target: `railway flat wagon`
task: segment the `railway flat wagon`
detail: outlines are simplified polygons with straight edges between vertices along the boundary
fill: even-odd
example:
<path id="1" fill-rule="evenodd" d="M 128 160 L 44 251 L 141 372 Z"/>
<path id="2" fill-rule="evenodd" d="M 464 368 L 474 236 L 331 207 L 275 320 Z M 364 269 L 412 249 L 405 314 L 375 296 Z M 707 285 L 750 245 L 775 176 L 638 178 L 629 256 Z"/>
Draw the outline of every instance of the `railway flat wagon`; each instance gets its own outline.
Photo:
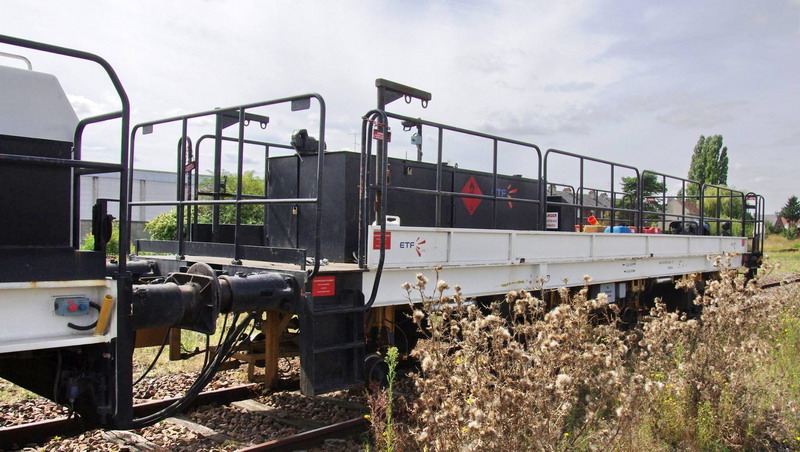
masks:
<path id="1" fill-rule="evenodd" d="M 499 298 L 511 290 L 536 288 L 545 291 L 588 284 L 593 294 L 603 292 L 630 313 L 640 309 L 644 299 L 678 277 L 710 278 L 720 269 L 709 256 L 731 255 L 731 267 L 756 271 L 763 243 L 763 197 L 556 149 L 542 150 L 535 144 L 390 112 L 386 105 L 401 99 L 427 106 L 431 93 L 382 79 L 376 81 L 378 105 L 353 122 L 361 128 L 360 150 L 326 150 L 327 105 L 321 94 L 303 94 L 165 118 L 130 126 L 130 104 L 119 77 L 105 60 L 92 54 L 0 35 L 2 44 L 97 63 L 107 74 L 119 98 L 120 110 L 79 120 L 56 76 L 22 68 L 0 65 L 0 172 L 5 216 L 0 233 L 0 376 L 67 406 L 91 422 L 121 429 L 149 425 L 184 408 L 226 362 L 246 362 L 252 380 L 274 384 L 281 356 L 300 356 L 300 386 L 303 394 L 314 395 L 359 385 L 381 375 L 381 352 L 393 345 L 406 352 L 414 346 L 416 332 L 407 315 L 413 301 L 401 286 L 441 266 L 440 275 L 477 303 Z M 181 359 L 181 329 L 221 337 L 207 348 L 207 361 L 186 396 L 168 408 L 143 418 L 134 418 L 132 409 L 133 351 L 136 346 L 169 346 L 171 358 Z M 93 205 L 92 250 L 82 251 L 79 224 L 81 175 L 119 173 L 118 195 Z M 157 158 L 175 165 L 175 197 L 134 201 L 131 173 L 137 163 Z M 173 208 L 173 236 L 130 242 L 130 213 L 147 205 Z M 83 159 L 84 131 L 101 123 L 116 124 L 119 144 L 111 163 Z M 116 223 L 119 230 L 119 253 L 112 260 L 106 248 Z M 245 180 L 254 173 L 260 186 L 245 186 Z"/>

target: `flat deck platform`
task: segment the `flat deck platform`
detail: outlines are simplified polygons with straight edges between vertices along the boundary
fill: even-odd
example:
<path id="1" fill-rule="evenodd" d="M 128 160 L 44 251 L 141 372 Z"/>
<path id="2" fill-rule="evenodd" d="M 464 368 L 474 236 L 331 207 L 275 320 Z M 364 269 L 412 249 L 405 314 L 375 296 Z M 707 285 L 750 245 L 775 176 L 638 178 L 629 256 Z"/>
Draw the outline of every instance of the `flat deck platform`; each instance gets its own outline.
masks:
<path id="1" fill-rule="evenodd" d="M 732 254 L 731 268 L 742 266 L 742 255 L 747 251 L 747 238 L 736 237 L 653 234 L 589 233 L 401 227 L 387 227 L 385 260 L 376 305 L 408 304 L 406 293 L 399 287 L 406 282 L 415 283 L 416 274 L 421 272 L 432 279 L 434 275 L 430 269 L 436 265 L 444 266 L 440 277 L 451 285 L 459 284 L 465 296 L 501 295 L 511 290 L 539 288 L 554 289 L 559 287 L 584 285 L 583 275 L 591 276 L 593 284 L 614 282 L 715 271 L 714 256 Z M 372 228 L 368 264 L 370 271 L 364 275 L 364 292 L 370 293 L 378 264 L 381 240 L 379 228 Z"/>
<path id="2" fill-rule="evenodd" d="M 732 255 L 731 268 L 742 266 L 742 255 L 747 252 L 748 239 L 743 237 L 703 236 L 659 234 L 588 233 L 387 226 L 384 265 L 375 306 L 404 305 L 408 303 L 407 295 L 401 286 L 405 282 L 414 283 L 418 272 L 434 279 L 433 267 L 441 264 L 443 268 L 440 277 L 452 285 L 459 284 L 465 297 L 501 295 L 511 290 L 542 288 L 551 289 L 584 285 L 584 275 L 591 276 L 593 284 L 598 284 L 717 271 L 713 257 L 728 254 Z M 306 272 L 301 266 L 276 262 L 245 260 L 239 265 L 233 265 L 230 258 L 207 256 L 187 256 L 180 261 L 173 256 L 140 256 L 160 263 L 162 273 L 196 262 L 203 262 L 230 272 L 270 270 L 295 274 L 304 280 Z M 356 263 L 331 262 L 320 266 L 319 275 L 363 272 L 362 291 L 367 297 L 372 291 L 379 261 L 381 239 L 379 228 L 371 227 L 366 269 L 360 269 Z"/>

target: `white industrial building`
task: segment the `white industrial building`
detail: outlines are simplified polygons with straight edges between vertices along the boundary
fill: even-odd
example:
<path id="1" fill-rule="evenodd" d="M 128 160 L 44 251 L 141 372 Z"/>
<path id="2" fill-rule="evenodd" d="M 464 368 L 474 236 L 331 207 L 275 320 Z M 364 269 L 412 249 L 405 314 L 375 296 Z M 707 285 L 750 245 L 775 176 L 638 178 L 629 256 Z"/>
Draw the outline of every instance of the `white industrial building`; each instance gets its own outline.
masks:
<path id="1" fill-rule="evenodd" d="M 119 193 L 119 173 L 107 173 L 81 176 L 81 185 L 80 215 L 81 225 L 81 237 L 84 237 L 91 232 L 92 208 L 98 199 L 118 199 Z M 175 200 L 177 196 L 176 175 L 170 172 L 143 170 L 133 170 L 133 191 L 130 201 L 150 201 Z M 131 210 L 132 227 L 131 231 L 133 238 L 144 238 L 143 229 L 145 224 L 159 214 L 170 210 L 170 206 L 134 206 Z M 118 204 L 110 202 L 108 207 L 109 213 L 118 218 Z"/>

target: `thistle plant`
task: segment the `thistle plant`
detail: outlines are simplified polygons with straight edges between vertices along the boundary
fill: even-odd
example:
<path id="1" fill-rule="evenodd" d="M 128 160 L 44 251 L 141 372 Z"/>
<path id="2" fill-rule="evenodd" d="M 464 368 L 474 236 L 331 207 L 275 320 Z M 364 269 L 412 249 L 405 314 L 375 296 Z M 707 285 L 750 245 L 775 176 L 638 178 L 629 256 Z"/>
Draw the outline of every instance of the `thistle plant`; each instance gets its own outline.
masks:
<path id="1" fill-rule="evenodd" d="M 800 447 L 800 406 L 800 377 L 800 289 L 787 287 L 767 293 L 729 267 L 732 255 L 714 258 L 718 276 L 705 282 L 705 291 L 694 288 L 694 277 L 679 281 L 679 289 L 698 292 L 694 303 L 701 308 L 702 317 L 690 318 L 657 301 L 636 328 L 623 330 L 618 325 L 619 308 L 602 293 L 593 299 L 588 296 L 591 277 L 585 276 L 583 289 L 558 289 L 558 304 L 545 303 L 542 288 L 509 292 L 503 299 L 484 306 L 464 298 L 460 288 L 442 281 L 440 268 L 435 269 L 436 285 L 429 290 L 429 279 L 420 273 L 414 283 L 403 284 L 412 305 L 412 318 L 423 337 L 413 352 L 421 368 L 414 378 L 418 399 L 413 403 L 407 441 L 422 450 L 537 450 L 678 448 L 683 449 L 762 449 L 779 446 L 790 449 Z"/>
<path id="2" fill-rule="evenodd" d="M 399 362 L 399 353 L 397 347 L 391 347 L 386 351 L 385 360 L 388 369 L 387 378 L 387 387 L 383 390 L 376 382 L 371 388 L 367 395 L 368 405 L 371 413 L 365 417 L 370 421 L 376 450 L 382 450 L 386 452 L 393 452 L 399 450 L 401 442 L 399 441 L 394 410 L 395 401 L 394 394 L 394 386 L 397 376 L 397 366 Z"/>

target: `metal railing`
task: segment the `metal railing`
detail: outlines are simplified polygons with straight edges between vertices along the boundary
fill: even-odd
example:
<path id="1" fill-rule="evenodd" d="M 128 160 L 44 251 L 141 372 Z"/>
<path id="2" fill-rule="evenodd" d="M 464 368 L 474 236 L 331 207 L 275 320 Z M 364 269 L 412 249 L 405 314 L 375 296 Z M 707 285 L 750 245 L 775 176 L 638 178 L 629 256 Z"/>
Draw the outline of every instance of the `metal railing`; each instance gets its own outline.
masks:
<path id="1" fill-rule="evenodd" d="M 741 229 L 741 236 L 748 236 L 745 228 L 747 211 L 745 201 L 745 193 L 731 188 L 709 184 L 703 184 L 700 201 L 701 222 L 702 228 L 709 227 L 708 235 L 733 235 L 733 226 L 738 225 Z M 708 214 L 708 206 L 713 206 Z M 710 229 L 713 224 L 714 230 Z"/>
<path id="2" fill-rule="evenodd" d="M 132 371 L 131 362 L 134 348 L 131 315 L 130 285 L 131 277 L 127 270 L 127 258 L 130 248 L 130 233 L 127 182 L 129 171 L 129 151 L 130 105 L 127 93 L 115 71 L 105 59 L 91 53 L 7 36 L 0 34 L 0 43 L 93 62 L 101 66 L 112 83 L 121 103 L 120 110 L 84 119 L 79 122 L 75 131 L 72 159 L 44 158 L 4 154 L 0 155 L 3 164 L 28 164 L 56 166 L 72 168 L 72 226 L 71 240 L 73 248 L 80 248 L 80 178 L 82 174 L 99 173 L 119 173 L 119 251 L 117 272 L 114 276 L 117 290 L 116 313 L 116 327 L 117 333 L 113 363 L 117 384 L 109 390 L 114 399 L 113 416 L 117 425 L 126 425 L 132 418 Z M 113 119 L 120 119 L 119 163 L 107 163 L 82 160 L 82 139 L 85 128 L 89 125 Z M 95 247 L 102 241 L 96 236 Z M 100 244 L 98 249 L 105 250 L 105 244 Z"/>
<path id="3" fill-rule="evenodd" d="M 638 231 L 642 226 L 641 222 L 640 197 L 617 189 L 615 180 L 620 168 L 632 171 L 636 177 L 636 193 L 641 193 L 641 175 L 636 167 L 555 149 L 549 149 L 544 155 L 544 184 L 550 184 L 548 177 L 548 163 L 552 154 L 577 159 L 579 163 L 578 177 L 579 181 L 573 202 L 547 202 L 547 206 L 577 207 L 578 215 L 576 226 L 582 230 L 584 225 L 584 211 L 592 209 L 608 212 L 610 231 L 614 232 L 614 226 L 625 224 L 636 227 Z M 586 161 L 607 166 L 610 174 L 610 188 L 593 188 L 586 185 L 585 174 Z M 595 197 L 595 205 L 587 204 L 586 199 L 589 191 L 608 194 L 610 205 L 606 206 L 599 205 L 598 196 Z M 617 205 L 617 195 L 622 195 L 621 206 Z M 620 213 L 628 215 L 628 220 L 619 217 Z M 627 199 L 630 206 L 625 206 L 624 199 Z"/>
<path id="4" fill-rule="evenodd" d="M 130 161 L 133 168 L 136 137 L 139 131 L 150 133 L 155 125 L 180 122 L 182 131 L 178 144 L 177 157 L 178 164 L 176 200 L 131 202 L 129 206 L 175 206 L 177 210 L 177 232 L 175 253 L 183 259 L 187 249 L 196 250 L 202 249 L 208 256 L 232 257 L 232 264 L 241 264 L 242 258 L 266 256 L 276 260 L 296 264 L 305 270 L 306 260 L 306 249 L 273 248 L 268 246 L 254 247 L 241 245 L 241 208 L 246 205 L 288 205 L 311 204 L 315 206 L 314 266 L 308 276 L 315 275 L 319 271 L 321 248 L 320 232 L 322 219 L 322 185 L 324 169 L 324 148 L 326 111 L 324 99 L 318 94 L 312 93 L 177 116 L 135 125 L 131 134 L 131 146 Z M 265 170 L 269 171 L 269 147 L 290 148 L 290 146 L 244 138 L 244 130 L 251 117 L 248 111 L 256 108 L 291 103 L 293 111 L 309 108 L 311 99 L 316 99 L 319 105 L 318 154 L 315 185 L 311 196 L 288 198 L 269 198 L 266 173 L 264 197 L 248 196 L 242 192 L 242 181 L 245 144 L 265 146 Z M 229 205 L 235 206 L 234 240 L 232 244 L 211 243 L 200 245 L 185 236 L 185 219 L 188 209 L 200 206 L 212 206 L 212 228 L 220 226 L 219 207 Z M 208 116 L 225 117 L 232 119 L 229 124 L 238 123 L 238 137 L 223 136 L 219 121 L 214 135 L 203 134 L 197 142 L 196 160 L 188 162 L 188 121 Z M 199 178 L 199 147 L 202 141 L 213 138 L 215 143 L 214 170 L 214 190 L 210 195 L 215 199 L 199 199 L 201 195 L 198 188 Z M 234 194 L 220 193 L 222 141 L 237 143 L 237 186 Z M 193 166 L 188 172 L 193 176 L 194 186 L 191 199 L 186 199 L 186 183 L 185 172 L 187 162 Z M 268 121 L 268 118 L 252 115 L 255 121 Z M 132 177 L 127 188 L 132 194 L 133 184 Z M 221 199 L 231 197 L 235 199 Z"/>
<path id="5" fill-rule="evenodd" d="M 640 185 L 642 192 L 642 198 L 641 203 L 643 224 L 658 223 L 663 231 L 668 231 L 679 225 L 682 231 L 690 229 L 686 225 L 693 222 L 701 229 L 702 217 L 700 207 L 701 190 L 702 184 L 696 181 L 649 170 L 643 170 L 641 177 Z M 650 174 L 661 187 L 655 187 L 653 194 L 645 186 Z M 680 188 L 675 195 L 669 194 L 668 186 L 671 182 L 680 182 Z M 679 213 L 676 209 L 680 209 Z"/>
<path id="6" fill-rule="evenodd" d="M 120 173 L 119 203 L 120 207 L 120 233 L 119 266 L 120 272 L 124 272 L 126 259 L 129 249 L 129 232 L 127 218 L 126 180 L 128 173 L 128 151 L 129 147 L 128 134 L 130 123 L 130 105 L 127 94 L 116 72 L 106 60 L 99 56 L 91 53 L 13 37 L 0 34 L 0 43 L 93 62 L 101 66 L 112 83 L 121 103 L 120 110 L 80 120 L 75 130 L 72 159 L 64 159 L 5 154 L 0 154 L 0 162 L 7 164 L 29 164 L 68 167 L 73 168 L 72 183 L 72 246 L 76 249 L 80 247 L 80 176 L 85 174 L 108 173 Z M 87 126 L 114 119 L 120 119 L 120 163 L 107 163 L 82 160 L 82 137 Z"/>
<path id="7" fill-rule="evenodd" d="M 532 229 L 540 229 L 542 225 L 542 215 L 544 203 L 540 198 L 544 192 L 541 176 L 542 157 L 540 149 L 534 144 L 429 121 L 373 109 L 364 116 L 362 124 L 362 139 L 361 174 L 362 186 L 369 190 L 362 190 L 360 198 L 362 207 L 360 241 L 359 264 L 363 266 L 366 252 L 365 230 L 374 221 L 383 226 L 386 218 L 385 206 L 387 202 L 385 192 L 399 192 L 419 194 L 435 198 L 434 227 L 444 226 L 441 213 L 444 198 L 454 199 L 461 198 L 488 200 L 492 202 L 491 228 L 498 228 L 498 201 L 534 205 L 537 213 Z M 388 146 L 385 140 L 373 139 L 384 133 L 390 119 L 402 121 L 406 124 L 412 123 L 416 126 L 430 127 L 436 130 L 438 141 L 436 162 L 432 163 L 436 170 L 433 188 L 419 188 L 390 185 L 386 181 L 388 173 Z M 460 192 L 446 189 L 443 185 L 443 170 L 446 166 L 443 161 L 444 135 L 445 131 L 486 139 L 492 143 L 492 170 L 484 172 L 492 179 L 491 194 L 481 194 Z M 528 198 L 522 197 L 510 198 L 498 195 L 498 167 L 499 144 L 508 144 L 522 147 L 530 150 L 537 156 L 534 168 L 536 179 L 528 180 L 536 185 L 536 196 Z M 370 190 L 377 195 L 376 211 L 372 215 L 367 208 Z M 377 141 L 383 145 L 378 148 L 377 156 L 373 153 L 372 141 Z M 375 172 L 369 171 L 373 166 L 377 167 Z M 372 180 L 368 177 L 372 173 Z"/>

